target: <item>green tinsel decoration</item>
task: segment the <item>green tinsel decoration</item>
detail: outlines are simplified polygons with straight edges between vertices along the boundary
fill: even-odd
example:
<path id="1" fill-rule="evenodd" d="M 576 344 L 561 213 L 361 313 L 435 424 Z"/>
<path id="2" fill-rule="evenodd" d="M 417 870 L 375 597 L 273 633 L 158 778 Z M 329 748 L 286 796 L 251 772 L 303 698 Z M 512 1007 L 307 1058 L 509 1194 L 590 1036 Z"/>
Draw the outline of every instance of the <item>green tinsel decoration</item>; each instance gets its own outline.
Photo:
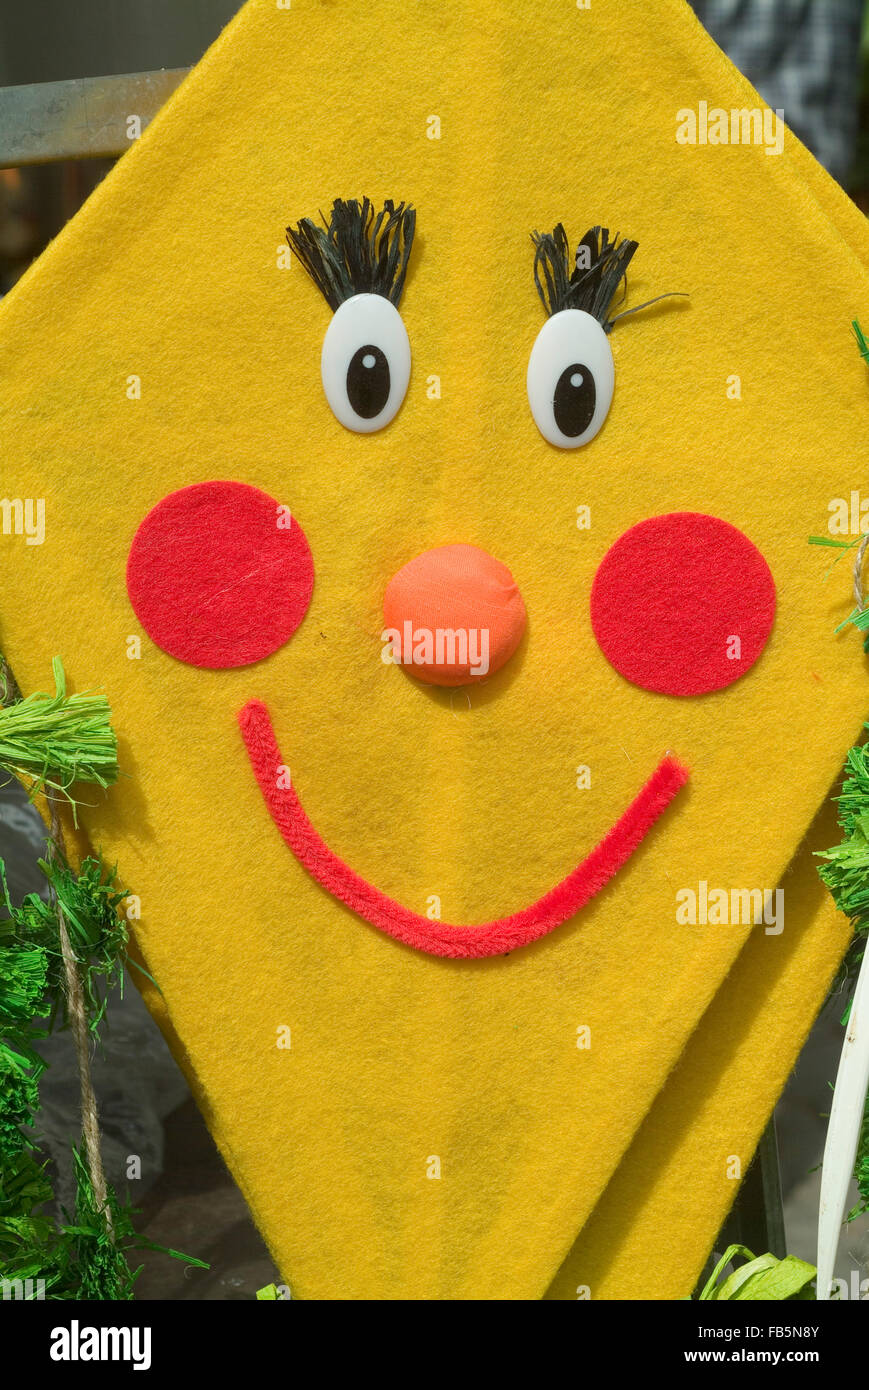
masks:
<path id="1" fill-rule="evenodd" d="M 104 1211 L 98 1211 L 87 1167 L 81 1152 L 74 1146 L 72 1154 L 76 1184 L 76 1208 L 74 1217 L 57 1224 L 37 1210 L 52 1197 L 51 1187 L 32 1158 L 23 1159 L 16 1197 L 23 1214 L 5 1217 L 0 1193 L 0 1279 L 20 1282 L 25 1297 L 77 1301 L 128 1301 L 134 1298 L 134 1283 L 142 1267 L 131 1269 L 128 1255 L 146 1249 L 163 1253 L 199 1268 L 209 1268 L 203 1262 L 138 1235 L 133 1225 L 134 1207 L 120 1204 L 110 1188 L 107 1203 L 111 1216 L 111 1231 Z"/>
<path id="2" fill-rule="evenodd" d="M 0 1253 L 3 1247 L 3 1229 L 9 1222 L 13 1226 L 23 1218 L 30 1218 L 35 1208 L 49 1200 L 53 1195 L 50 1183 L 44 1174 L 44 1163 L 37 1162 L 30 1150 L 23 1147 L 7 1161 L 0 1172 Z"/>
<path id="3" fill-rule="evenodd" d="M 850 750 L 846 759 L 844 780 L 841 793 L 837 799 L 839 804 L 838 822 L 844 833 L 844 840 L 829 850 L 816 852 L 818 857 L 826 861 L 819 869 L 819 876 L 831 893 L 837 908 L 850 918 L 854 933 L 836 983 L 837 987 L 854 983 L 860 968 L 869 931 L 869 745 L 857 745 Z"/>
<path id="4" fill-rule="evenodd" d="M 98 1211 L 86 1163 L 80 1151 L 74 1147 L 73 1156 L 77 1187 L 75 1222 L 62 1228 L 64 1235 L 71 1239 L 71 1259 L 67 1274 L 74 1271 L 75 1293 L 63 1296 L 86 1300 L 131 1300 L 134 1296 L 133 1285 L 141 1267 L 131 1271 L 127 1258 L 129 1252 L 148 1249 L 166 1254 L 199 1268 L 209 1268 L 204 1263 L 173 1249 L 152 1242 L 136 1233 L 132 1220 L 135 1210 L 128 1204 L 120 1205 L 113 1191 L 109 1188 L 108 1203 L 112 1217 L 112 1233 L 108 1232 L 105 1214 Z"/>
<path id="5" fill-rule="evenodd" d="M 17 1023 L 27 1023 L 34 1014 L 45 989 L 47 976 L 47 964 L 46 953 L 42 947 L 20 944 L 0 948 L 0 1025 L 4 1028 Z"/>
<path id="6" fill-rule="evenodd" d="M 38 861 L 55 897 L 47 900 L 31 892 L 17 908 L 11 903 L 3 863 L 0 859 L 0 883 L 8 917 L 0 922 L 0 1108 L 0 1279 L 17 1280 L 20 1288 L 40 1289 L 41 1296 L 52 1299 L 103 1300 L 131 1299 L 137 1271 L 129 1268 L 128 1253 L 143 1248 L 158 1250 L 202 1267 L 201 1262 L 150 1242 L 135 1232 L 132 1207 L 120 1204 L 110 1188 L 107 1197 L 108 1216 L 97 1208 L 87 1164 L 75 1147 L 72 1155 L 77 1190 L 75 1215 L 58 1225 L 41 1211 L 54 1197 L 44 1163 L 24 1130 L 33 1127 L 38 1107 L 38 1079 L 45 1065 L 33 1046 L 58 1020 L 65 1021 L 65 998 L 55 901 L 63 911 L 84 994 L 89 1029 L 95 1038 L 105 1015 L 108 990 L 122 986 L 128 939 L 126 921 L 119 909 L 127 894 L 97 858 L 87 857 L 78 874 L 59 859 Z"/>
<path id="7" fill-rule="evenodd" d="M 23 1055 L 0 1040 L 0 1163 L 19 1152 L 24 1144 L 28 1142 L 22 1132 L 23 1127 L 33 1126 L 33 1113 L 38 1105 L 38 1078 L 44 1067 L 39 1058 L 31 1052 L 29 1056 Z"/>
<path id="8" fill-rule="evenodd" d="M 59 859 L 37 861 L 53 892 L 54 898 L 47 900 L 37 893 L 28 894 L 17 909 L 10 901 L 3 863 L 0 859 L 0 886 L 9 917 L 7 921 L 0 921 L 0 943 L 4 929 L 15 932 L 20 943 L 31 942 L 36 950 L 53 951 L 47 977 L 55 992 L 54 1003 L 65 1009 L 65 995 L 61 989 L 62 964 L 57 940 L 56 903 L 63 912 L 71 945 L 77 961 L 86 1003 L 90 1030 L 95 1034 L 103 1019 L 108 991 L 117 984 L 123 996 L 124 967 L 127 962 L 128 931 L 125 918 L 117 910 L 129 894 L 116 883 L 116 870 L 105 871 L 101 861 L 93 857 L 86 857 L 77 874 Z M 3 993 L 0 984 L 0 1017 L 2 1021 Z M 105 981 L 101 993 L 100 978 Z"/>
<path id="9" fill-rule="evenodd" d="M 3 863 L 0 859 L 0 900 L 8 915 L 0 920 L 0 1280 L 16 1281 L 20 1297 L 81 1300 L 130 1300 L 138 1270 L 130 1268 L 129 1253 L 151 1248 L 207 1269 L 200 1261 L 146 1240 L 135 1232 L 132 1206 L 122 1205 L 109 1187 L 103 1209 L 95 1198 L 88 1165 L 79 1149 L 71 1150 L 76 1192 L 75 1215 L 59 1221 L 46 1213 L 55 1199 L 46 1161 L 32 1137 L 39 1110 L 39 1079 L 46 1066 L 36 1047 L 54 1026 L 66 1024 L 65 974 L 60 941 L 60 911 L 80 979 L 89 1033 L 98 1041 L 109 991 L 117 985 L 122 991 L 128 944 L 127 923 L 120 906 L 128 894 L 97 858 L 87 857 L 77 873 L 63 860 L 59 833 L 52 842 L 52 853 L 39 863 L 49 890 L 47 898 L 31 892 L 18 907 L 11 902 Z M 115 737 L 105 696 L 89 694 L 67 697 L 62 664 L 54 659 L 56 694 L 22 697 L 0 654 L 0 697 L 15 702 L 0 709 L 0 768 L 30 784 L 31 796 L 42 790 L 76 805 L 70 790 L 77 781 L 107 786 L 118 777 Z"/>
<path id="10" fill-rule="evenodd" d="M 833 987 L 852 992 L 865 954 L 869 927 L 869 745 L 855 745 L 847 756 L 837 819 L 845 836 L 838 846 L 815 854 L 826 862 L 819 869 L 819 876 L 829 890 L 837 908 L 850 918 L 854 933 Z M 846 1217 L 849 1222 L 869 1210 L 869 1099 L 867 1095 L 861 1134 L 856 1154 L 854 1174 L 861 1200 Z M 857 608 L 836 628 L 837 633 L 850 623 L 865 633 L 864 650 L 869 650 L 869 606 Z M 860 544 L 865 536 L 846 541 L 811 536 L 810 543 L 836 546 L 843 552 Z M 859 324 L 855 319 L 852 328 L 860 353 L 869 366 L 869 344 Z M 851 1003 L 849 998 L 842 1017 L 843 1026 L 847 1026 Z"/>
<path id="11" fill-rule="evenodd" d="M 64 669 L 60 658 L 55 656 L 52 666 L 56 689 L 54 695 L 38 692 L 0 708 L 0 767 L 29 786 L 32 797 L 46 790 L 64 797 L 75 811 L 75 801 L 69 791 L 75 783 L 94 783 L 107 788 L 119 775 L 116 737 L 110 722 L 111 712 L 106 695 L 89 692 L 67 696 Z"/>

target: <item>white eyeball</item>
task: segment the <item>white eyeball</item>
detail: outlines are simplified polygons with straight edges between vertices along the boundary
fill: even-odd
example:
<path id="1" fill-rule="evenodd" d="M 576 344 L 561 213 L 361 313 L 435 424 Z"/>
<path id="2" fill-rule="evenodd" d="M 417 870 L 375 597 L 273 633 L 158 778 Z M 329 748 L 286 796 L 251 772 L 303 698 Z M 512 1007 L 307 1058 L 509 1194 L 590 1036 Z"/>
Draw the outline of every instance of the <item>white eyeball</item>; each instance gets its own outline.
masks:
<path id="1" fill-rule="evenodd" d="M 533 418 L 544 438 L 560 448 L 573 449 L 590 441 L 602 427 L 610 408 L 614 386 L 614 362 L 607 336 L 599 322 L 584 310 L 564 309 L 549 317 L 537 336 L 530 355 L 527 372 L 527 394 Z"/>
<path id="2" fill-rule="evenodd" d="M 373 432 L 382 428 L 392 420 L 402 403 L 409 383 L 411 356 L 409 339 L 400 314 L 390 300 L 380 294 L 364 293 L 353 296 L 341 304 L 335 312 L 324 337 L 321 356 L 321 373 L 324 390 L 331 409 L 341 424 L 356 432 Z"/>

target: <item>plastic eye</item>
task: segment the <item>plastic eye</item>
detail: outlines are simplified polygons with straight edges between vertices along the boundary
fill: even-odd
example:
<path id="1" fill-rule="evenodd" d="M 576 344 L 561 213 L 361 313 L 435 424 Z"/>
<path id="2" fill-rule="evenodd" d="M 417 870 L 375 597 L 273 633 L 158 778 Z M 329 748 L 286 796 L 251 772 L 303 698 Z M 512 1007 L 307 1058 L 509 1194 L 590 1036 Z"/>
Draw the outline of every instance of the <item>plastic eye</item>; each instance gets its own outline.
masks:
<path id="1" fill-rule="evenodd" d="M 338 307 L 329 325 L 322 346 L 321 371 L 324 390 L 330 406 L 339 422 L 353 431 L 364 433 L 380 430 L 393 419 L 403 401 L 409 382 L 411 359 L 410 343 L 401 316 L 391 301 L 381 295 L 365 293 L 353 296 Z"/>
<path id="2" fill-rule="evenodd" d="M 598 321 L 584 310 L 566 309 L 556 313 L 545 322 L 536 339 L 530 355 L 527 373 L 527 394 L 532 415 L 541 433 L 547 441 L 563 449 L 574 449 L 589 442 L 600 430 L 609 411 L 614 387 L 614 362 L 606 334 Z"/>

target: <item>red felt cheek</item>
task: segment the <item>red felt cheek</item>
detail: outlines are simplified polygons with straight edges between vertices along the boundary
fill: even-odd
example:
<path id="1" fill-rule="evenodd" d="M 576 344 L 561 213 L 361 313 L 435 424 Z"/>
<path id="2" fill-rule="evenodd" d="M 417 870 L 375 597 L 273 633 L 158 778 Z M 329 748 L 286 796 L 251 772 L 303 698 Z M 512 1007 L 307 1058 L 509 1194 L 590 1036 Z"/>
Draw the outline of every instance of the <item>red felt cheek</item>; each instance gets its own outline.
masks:
<path id="1" fill-rule="evenodd" d="M 245 665 L 264 658 L 284 644 L 300 624 L 311 599 L 314 575 L 312 555 L 304 533 L 286 508 L 257 488 L 237 482 L 214 481 L 190 486 L 169 494 L 148 513 L 135 534 L 127 562 L 127 590 L 133 609 L 149 636 L 163 651 L 191 665 L 216 669 Z"/>
<path id="2" fill-rule="evenodd" d="M 725 687 L 743 675 L 759 657 L 770 635 L 775 615 L 775 588 L 770 570 L 760 552 L 742 532 L 727 522 L 700 513 L 682 512 L 651 518 L 626 531 L 606 554 L 597 571 L 591 592 L 591 622 L 597 640 L 608 661 L 628 680 L 644 689 L 674 695 L 697 695 Z"/>

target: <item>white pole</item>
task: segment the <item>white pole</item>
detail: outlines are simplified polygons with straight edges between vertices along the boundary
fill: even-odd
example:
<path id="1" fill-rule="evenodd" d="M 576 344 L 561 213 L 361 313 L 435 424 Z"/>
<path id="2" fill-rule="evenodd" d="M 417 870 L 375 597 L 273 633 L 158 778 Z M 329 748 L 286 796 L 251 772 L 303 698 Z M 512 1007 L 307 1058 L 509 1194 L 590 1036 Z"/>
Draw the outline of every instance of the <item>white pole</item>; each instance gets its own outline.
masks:
<path id="1" fill-rule="evenodd" d="M 854 1168 L 869 1084 L 869 941 L 867 943 L 855 991 L 838 1070 L 824 1151 L 818 1228 L 817 1281 L 817 1301 L 829 1301 L 840 1232 L 845 1215 L 849 1187 Z"/>

